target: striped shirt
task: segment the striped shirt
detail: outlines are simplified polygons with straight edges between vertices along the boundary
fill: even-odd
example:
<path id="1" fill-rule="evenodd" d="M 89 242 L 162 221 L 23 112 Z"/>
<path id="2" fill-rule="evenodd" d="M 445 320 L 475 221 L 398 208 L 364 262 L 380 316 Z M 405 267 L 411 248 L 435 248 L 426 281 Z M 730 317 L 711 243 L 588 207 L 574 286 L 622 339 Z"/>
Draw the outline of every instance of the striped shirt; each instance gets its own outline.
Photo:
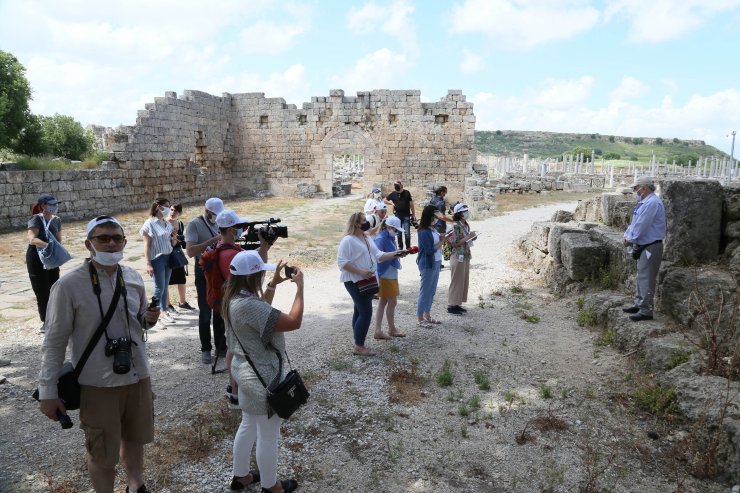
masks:
<path id="1" fill-rule="evenodd" d="M 173 248 L 171 243 L 172 225 L 166 221 L 155 217 L 151 217 L 145 222 L 140 231 L 141 236 L 147 236 L 151 238 L 150 251 L 150 260 L 153 260 L 163 255 L 167 255 L 171 253 Z"/>

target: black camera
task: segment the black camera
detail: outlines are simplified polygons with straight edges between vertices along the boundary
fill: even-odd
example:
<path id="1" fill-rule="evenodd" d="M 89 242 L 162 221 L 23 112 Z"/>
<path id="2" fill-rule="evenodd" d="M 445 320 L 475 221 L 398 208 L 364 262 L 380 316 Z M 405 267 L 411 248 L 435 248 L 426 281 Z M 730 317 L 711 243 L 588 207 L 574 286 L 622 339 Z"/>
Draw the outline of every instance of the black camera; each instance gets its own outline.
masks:
<path id="1" fill-rule="evenodd" d="M 288 226 L 276 226 L 274 225 L 281 222 L 281 218 L 269 218 L 268 220 L 245 223 L 243 225 L 248 232 L 234 242 L 247 250 L 253 250 L 259 247 L 259 235 L 260 233 L 267 243 L 271 245 L 275 242 L 277 238 L 288 238 Z"/>
<path id="2" fill-rule="evenodd" d="M 130 371 L 132 354 L 131 345 L 132 341 L 126 337 L 122 337 L 115 339 L 109 339 L 105 347 L 105 355 L 108 357 L 113 356 L 113 371 L 117 374 L 125 374 Z"/>
<path id="3" fill-rule="evenodd" d="M 420 228 L 419 227 L 419 223 L 416 219 L 416 218 L 412 216 L 410 220 L 410 224 L 416 229 Z"/>

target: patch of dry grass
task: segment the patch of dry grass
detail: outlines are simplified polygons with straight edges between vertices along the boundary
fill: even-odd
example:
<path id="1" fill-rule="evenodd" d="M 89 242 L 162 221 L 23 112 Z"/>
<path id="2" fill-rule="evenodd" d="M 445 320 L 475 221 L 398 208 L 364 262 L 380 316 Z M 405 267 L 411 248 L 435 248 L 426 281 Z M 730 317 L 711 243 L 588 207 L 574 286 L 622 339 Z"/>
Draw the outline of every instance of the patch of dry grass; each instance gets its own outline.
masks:
<path id="1" fill-rule="evenodd" d="M 389 387 L 389 402 L 393 403 L 412 404 L 420 401 L 424 398 L 422 391 L 424 380 L 422 376 L 418 374 L 415 365 L 409 370 L 405 368 L 397 367 L 389 371 L 388 379 Z"/>
<path id="2" fill-rule="evenodd" d="M 545 205 L 583 200 L 598 196 L 602 192 L 577 192 L 555 191 L 556 192 L 538 193 L 512 193 L 498 194 L 495 200 L 496 208 L 493 212 L 493 215 L 502 215 L 509 212 Z"/>

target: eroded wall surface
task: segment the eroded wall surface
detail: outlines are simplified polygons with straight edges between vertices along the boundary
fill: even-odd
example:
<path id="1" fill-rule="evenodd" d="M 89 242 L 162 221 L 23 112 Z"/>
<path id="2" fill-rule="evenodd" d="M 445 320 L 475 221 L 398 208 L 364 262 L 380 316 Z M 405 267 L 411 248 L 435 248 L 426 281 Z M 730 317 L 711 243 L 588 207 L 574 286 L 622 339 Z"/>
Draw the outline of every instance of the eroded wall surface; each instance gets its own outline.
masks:
<path id="1" fill-rule="evenodd" d="M 315 97 L 300 108 L 280 98 L 265 98 L 263 93 L 225 94 L 215 96 L 200 91 L 168 92 L 138 112 L 136 124 L 97 132 L 99 139 L 113 157 L 101 170 L 0 172 L 0 195 L 2 202 L 0 230 L 25 226 L 31 204 L 41 192 L 51 192 L 64 201 L 63 216 L 73 218 L 89 217 L 102 211 L 113 212 L 147 207 L 155 197 L 164 196 L 174 201 L 189 202 L 205 199 L 209 196 L 236 197 L 267 191 L 279 195 L 295 195 L 301 185 L 310 184 L 320 195 L 331 196 L 334 177 L 333 155 L 360 154 L 364 156 L 363 190 L 369 191 L 372 185 L 381 185 L 385 194 L 391 191 L 393 181 L 400 178 L 419 204 L 434 185 L 446 184 L 449 198 L 463 199 L 466 176 L 470 175 L 475 161 L 474 140 L 475 120 L 473 106 L 459 90 L 451 90 L 437 102 L 422 102 L 419 90 L 380 90 L 360 92 L 350 98 L 341 90 L 331 90 L 329 96 Z"/>

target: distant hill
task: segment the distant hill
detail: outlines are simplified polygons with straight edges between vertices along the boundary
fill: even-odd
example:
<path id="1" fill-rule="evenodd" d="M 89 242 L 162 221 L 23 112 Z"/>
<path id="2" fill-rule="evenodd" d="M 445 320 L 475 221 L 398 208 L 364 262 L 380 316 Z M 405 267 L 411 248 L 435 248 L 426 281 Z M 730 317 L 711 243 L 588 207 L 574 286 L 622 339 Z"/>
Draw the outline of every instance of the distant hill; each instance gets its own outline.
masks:
<path id="1" fill-rule="evenodd" d="M 657 159 L 662 161 L 666 158 L 670 164 L 673 160 L 680 164 L 687 164 L 690 159 L 695 164 L 699 157 L 713 156 L 730 158 L 727 154 L 710 145 L 706 145 L 704 141 L 667 138 L 630 137 L 594 134 L 581 134 L 498 130 L 500 131 L 475 131 L 475 145 L 478 152 L 483 155 L 520 156 L 526 153 L 531 157 L 548 158 L 561 157 L 563 153 L 572 153 L 579 146 L 590 159 L 591 149 L 595 150 L 597 158 L 616 159 L 646 162 L 650 160 L 654 152 Z"/>

